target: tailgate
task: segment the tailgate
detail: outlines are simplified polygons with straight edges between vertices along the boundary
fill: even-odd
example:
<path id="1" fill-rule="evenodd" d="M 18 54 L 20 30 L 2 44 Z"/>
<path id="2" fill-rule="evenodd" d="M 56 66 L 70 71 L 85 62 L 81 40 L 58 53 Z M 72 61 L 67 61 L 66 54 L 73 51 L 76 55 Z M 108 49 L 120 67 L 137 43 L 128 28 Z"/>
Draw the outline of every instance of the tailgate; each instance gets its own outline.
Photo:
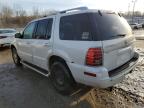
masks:
<path id="1" fill-rule="evenodd" d="M 134 37 L 130 36 L 128 36 L 124 38 L 119 38 L 111 40 L 102 41 L 103 45 L 103 53 L 104 57 L 103 60 L 104 58 L 103 63 L 104 65 L 109 71 L 114 69 L 124 64 L 130 60 L 134 55 L 134 50 L 133 45 L 134 39 L 135 41 Z"/>

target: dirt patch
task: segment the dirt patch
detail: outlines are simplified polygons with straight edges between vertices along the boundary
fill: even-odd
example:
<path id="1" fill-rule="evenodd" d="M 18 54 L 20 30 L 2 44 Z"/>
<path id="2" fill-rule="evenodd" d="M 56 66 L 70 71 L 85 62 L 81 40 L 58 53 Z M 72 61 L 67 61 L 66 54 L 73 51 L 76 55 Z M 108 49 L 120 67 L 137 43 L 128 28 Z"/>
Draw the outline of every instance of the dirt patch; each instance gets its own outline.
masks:
<path id="1" fill-rule="evenodd" d="M 136 40 L 134 44 L 135 46 L 135 47 L 139 48 L 143 48 L 144 50 L 144 40 L 137 40 L 137 42 Z"/>
<path id="2" fill-rule="evenodd" d="M 13 62 L 11 55 L 11 50 L 8 48 L 2 48 L 1 46 L 0 51 L 0 64 L 11 63 Z"/>

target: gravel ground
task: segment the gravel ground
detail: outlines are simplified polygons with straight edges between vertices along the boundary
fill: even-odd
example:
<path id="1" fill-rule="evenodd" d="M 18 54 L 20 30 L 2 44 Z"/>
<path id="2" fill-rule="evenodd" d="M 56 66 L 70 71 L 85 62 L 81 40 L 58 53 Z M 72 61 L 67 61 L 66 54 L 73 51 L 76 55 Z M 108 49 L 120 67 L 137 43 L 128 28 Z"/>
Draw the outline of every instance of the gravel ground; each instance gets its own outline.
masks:
<path id="1" fill-rule="evenodd" d="M 144 97 L 144 49 L 137 49 L 137 53 L 138 51 L 140 55 L 140 60 L 138 64 L 131 74 L 129 74 L 127 75 L 125 80 L 121 83 L 116 86 L 117 87 L 123 89 L 123 90 L 128 91 L 139 96 Z"/>
<path id="2" fill-rule="evenodd" d="M 135 41 L 134 45 L 135 43 L 135 47 L 139 48 L 144 49 L 144 40 L 138 40 L 136 41 Z"/>
<path id="3" fill-rule="evenodd" d="M 109 89 L 104 90 L 100 89 L 93 89 L 93 91 L 94 91 L 92 95 L 95 94 L 93 99 L 95 99 L 96 105 L 95 107 L 106 108 L 144 108 L 144 49 L 140 48 L 137 48 L 136 51 L 139 52 L 140 56 L 140 60 L 138 64 L 134 70 L 133 71 L 133 72 L 127 75 L 124 81 L 116 85 L 112 88 L 108 90 Z"/>
<path id="4" fill-rule="evenodd" d="M 12 59 L 10 49 L 6 48 L 0 48 L 0 64 L 12 63 L 13 62 Z"/>
<path id="5" fill-rule="evenodd" d="M 83 87 L 83 88 L 79 90 L 79 92 L 73 95 L 69 96 L 62 96 L 56 92 L 54 88 L 51 85 L 51 83 L 48 78 L 44 77 L 29 69 L 25 67 L 19 68 L 14 65 L 11 58 L 11 54 L 9 49 L 1 49 L 0 52 L 0 108 L 144 108 L 144 54 L 144 50 L 143 46 L 141 46 L 144 41 L 137 41 L 134 46 L 141 47 L 136 49 L 140 54 L 141 58 L 137 66 L 133 71 L 131 74 L 127 75 L 125 80 L 123 82 L 116 85 L 112 88 L 106 89 L 94 89 L 96 88 L 91 89 L 88 87 Z"/>

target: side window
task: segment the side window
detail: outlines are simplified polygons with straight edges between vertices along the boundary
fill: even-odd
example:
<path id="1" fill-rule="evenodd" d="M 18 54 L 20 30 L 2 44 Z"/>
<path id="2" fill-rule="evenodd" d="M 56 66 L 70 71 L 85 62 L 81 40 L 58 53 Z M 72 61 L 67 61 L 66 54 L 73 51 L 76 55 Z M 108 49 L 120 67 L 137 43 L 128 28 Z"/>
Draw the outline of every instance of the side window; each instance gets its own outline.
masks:
<path id="1" fill-rule="evenodd" d="M 38 23 L 37 29 L 35 34 L 35 38 L 38 39 L 50 39 L 51 35 L 52 26 L 53 20 L 54 19 L 43 19 L 45 20 L 40 20 Z"/>
<path id="2" fill-rule="evenodd" d="M 93 28 L 88 14 L 77 14 L 75 15 L 65 16 L 60 19 L 60 28 L 59 33 L 61 41 L 62 40 L 83 40 L 88 41 L 92 40 L 93 30 L 92 30 Z"/>
<path id="3" fill-rule="evenodd" d="M 52 19 L 48 19 L 48 24 L 46 36 L 46 39 L 50 39 L 52 31 L 52 29 L 53 19 L 51 18 Z"/>
<path id="4" fill-rule="evenodd" d="M 29 24 L 26 28 L 23 33 L 23 38 L 26 39 L 32 39 L 33 34 L 36 23 L 37 22 L 33 22 Z"/>

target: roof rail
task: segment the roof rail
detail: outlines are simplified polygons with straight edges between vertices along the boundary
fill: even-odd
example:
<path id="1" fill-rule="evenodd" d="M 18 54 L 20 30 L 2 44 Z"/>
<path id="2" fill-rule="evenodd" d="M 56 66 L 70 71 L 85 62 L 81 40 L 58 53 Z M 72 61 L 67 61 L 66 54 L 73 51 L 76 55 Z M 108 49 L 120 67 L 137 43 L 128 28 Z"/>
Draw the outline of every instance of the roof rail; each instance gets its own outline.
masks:
<path id="1" fill-rule="evenodd" d="M 69 11 L 78 10 L 88 10 L 88 7 L 76 7 L 78 8 L 74 8 L 62 11 L 58 12 L 62 14 L 63 13 L 65 13 Z"/>

